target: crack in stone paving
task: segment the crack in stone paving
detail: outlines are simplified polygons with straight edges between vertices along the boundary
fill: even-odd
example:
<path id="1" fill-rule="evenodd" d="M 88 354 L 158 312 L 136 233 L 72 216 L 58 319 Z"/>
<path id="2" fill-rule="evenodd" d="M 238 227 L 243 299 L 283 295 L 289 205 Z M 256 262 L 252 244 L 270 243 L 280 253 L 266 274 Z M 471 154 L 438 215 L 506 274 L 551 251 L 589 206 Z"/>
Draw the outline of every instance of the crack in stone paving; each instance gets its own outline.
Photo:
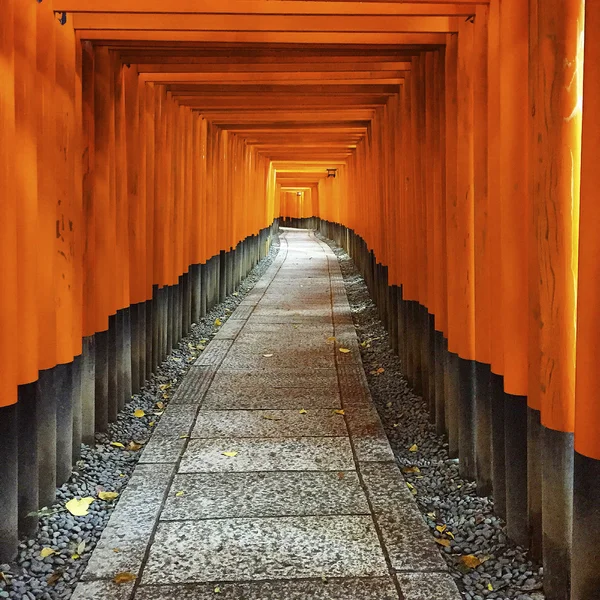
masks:
<path id="1" fill-rule="evenodd" d="M 391 349 L 388 334 L 379 318 L 377 309 L 369 294 L 365 283 L 350 256 L 333 242 L 317 233 L 317 238 L 330 247 L 337 257 L 343 277 L 370 393 L 381 419 L 395 456 L 432 536 L 439 540 L 447 539 L 449 546 L 440 546 L 440 551 L 465 600 L 500 599 L 543 600 L 542 583 L 543 568 L 530 560 L 526 550 L 514 544 L 506 536 L 505 523 L 493 513 L 493 499 L 477 496 L 475 483 L 459 478 L 457 461 L 448 457 L 446 441 L 435 434 L 435 427 L 430 423 L 426 404 L 409 386 L 403 374 L 400 359 Z M 470 569 L 462 557 L 472 555 L 485 562 Z M 416 452 L 409 451 L 414 443 L 417 448 Z M 433 593 L 428 598 L 444 597 Z"/>
<path id="2" fill-rule="evenodd" d="M 401 474 L 369 393 L 341 273 L 331 249 L 306 230 L 286 230 L 281 234 L 282 251 L 189 370 L 151 438 L 100 539 L 73 596 L 74 600 L 167 600 L 176 598 L 246 600 L 292 599 L 345 600 L 458 600 L 461 596 Z M 130 580 L 118 585 L 113 579 L 120 573 L 130 574 Z"/>

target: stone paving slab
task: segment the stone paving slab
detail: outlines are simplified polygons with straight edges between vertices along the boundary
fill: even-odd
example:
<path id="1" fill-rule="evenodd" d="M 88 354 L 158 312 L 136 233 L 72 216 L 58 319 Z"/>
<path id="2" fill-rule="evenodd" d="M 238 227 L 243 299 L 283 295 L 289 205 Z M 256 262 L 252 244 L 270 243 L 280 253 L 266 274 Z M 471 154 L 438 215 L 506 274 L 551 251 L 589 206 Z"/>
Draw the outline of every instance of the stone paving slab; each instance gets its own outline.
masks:
<path id="1" fill-rule="evenodd" d="M 180 464 L 179 473 L 270 471 L 346 470 L 354 468 L 354 460 L 348 439 L 336 437 L 311 437 L 307 438 L 243 438 L 215 439 L 191 439 Z M 238 452 L 235 457 L 226 456 L 222 452 Z"/>
<path id="2" fill-rule="evenodd" d="M 171 401 L 172 404 L 199 404 L 203 399 L 205 394 L 208 389 L 217 370 L 214 366 L 193 366 L 189 371 L 177 389 Z"/>
<path id="3" fill-rule="evenodd" d="M 334 436 L 347 436 L 348 434 L 343 416 L 330 409 L 315 409 L 300 413 L 298 410 L 225 410 L 218 411 L 206 410 L 200 412 L 192 434 L 193 438 L 262 437 Z"/>
<path id="4" fill-rule="evenodd" d="M 243 328 L 245 324 L 244 320 L 240 319 L 233 319 L 229 318 L 222 326 L 214 337 L 214 339 L 235 339 Z"/>
<path id="5" fill-rule="evenodd" d="M 177 462 L 186 443 L 186 439 L 179 436 L 152 436 L 150 440 L 143 449 L 140 459 L 140 463 L 173 463 Z"/>
<path id="6" fill-rule="evenodd" d="M 403 594 L 404 600 L 461 600 L 462 597 L 457 588 L 452 578 L 449 574 L 439 573 L 399 573 L 397 577 Z"/>
<path id="7" fill-rule="evenodd" d="M 285 517 L 250 519 L 242 518 L 159 523 L 141 581 L 143 585 L 174 583 L 196 583 L 223 580 L 227 581 L 306 578 L 311 577 L 367 577 L 387 575 L 387 568 L 371 516 Z"/>
<path id="8" fill-rule="evenodd" d="M 251 369 L 293 367 L 294 365 L 310 363 L 316 368 L 322 369 L 335 367 L 335 360 L 332 351 L 327 349 L 320 352 L 304 347 L 294 347 L 292 351 L 282 352 L 280 348 L 274 343 L 261 347 L 253 348 L 249 345 L 236 345 L 235 352 L 230 353 L 223 361 L 222 366 L 227 369 Z"/>
<path id="9" fill-rule="evenodd" d="M 306 579 L 235 583 L 224 583 L 218 584 L 219 594 L 214 594 L 217 583 L 189 585 L 152 587 L 142 586 L 135 596 L 136 600 L 179 600 L 184 598 L 188 600 L 214 600 L 216 596 L 221 600 L 398 600 L 399 596 L 391 579 L 386 577 L 360 578 L 317 580 Z M 426 600 L 438 600 L 437 596 L 431 596 Z M 440 596 L 439 600 L 446 600 Z"/>
<path id="10" fill-rule="evenodd" d="M 214 392 L 229 391 L 234 388 L 270 387 L 275 388 L 326 388 L 329 394 L 338 389 L 338 377 L 334 369 L 315 368 L 310 366 L 302 368 L 273 368 L 271 364 L 263 369 L 233 369 L 221 368 L 216 374 L 207 396 Z"/>
<path id="11" fill-rule="evenodd" d="M 371 514 L 356 471 L 311 472 L 210 473 L 176 475 L 161 516 L 161 520 L 182 520 L 277 516 L 312 515 Z"/>
<path id="12" fill-rule="evenodd" d="M 98 580 L 96 581 L 83 581 L 79 583 L 71 597 L 71 600 L 130 600 L 134 586 L 133 582 L 122 584 L 116 584 L 111 580 Z"/>
<path id="13" fill-rule="evenodd" d="M 188 405 L 169 405 L 164 412 L 153 434 L 153 437 L 160 436 L 182 436 L 189 435 L 198 409 L 197 405 L 192 404 Z"/>

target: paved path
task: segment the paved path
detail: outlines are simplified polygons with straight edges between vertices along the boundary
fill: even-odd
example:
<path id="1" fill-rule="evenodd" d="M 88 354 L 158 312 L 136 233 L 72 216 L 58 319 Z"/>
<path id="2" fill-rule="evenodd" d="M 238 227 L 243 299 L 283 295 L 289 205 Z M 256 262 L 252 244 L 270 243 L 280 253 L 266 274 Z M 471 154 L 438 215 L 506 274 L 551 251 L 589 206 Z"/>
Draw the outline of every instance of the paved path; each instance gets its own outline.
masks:
<path id="1" fill-rule="evenodd" d="M 399 600 L 457 600 L 458 594 L 396 464 L 367 388 L 349 307 L 338 263 L 330 249 L 305 230 L 283 232 L 281 250 L 272 266 L 227 321 L 187 375 L 162 418 L 94 553 L 73 598 L 112 600 L 226 599 L 231 600 Z M 120 571 L 136 574 L 136 581 L 118 585 L 111 580 Z"/>

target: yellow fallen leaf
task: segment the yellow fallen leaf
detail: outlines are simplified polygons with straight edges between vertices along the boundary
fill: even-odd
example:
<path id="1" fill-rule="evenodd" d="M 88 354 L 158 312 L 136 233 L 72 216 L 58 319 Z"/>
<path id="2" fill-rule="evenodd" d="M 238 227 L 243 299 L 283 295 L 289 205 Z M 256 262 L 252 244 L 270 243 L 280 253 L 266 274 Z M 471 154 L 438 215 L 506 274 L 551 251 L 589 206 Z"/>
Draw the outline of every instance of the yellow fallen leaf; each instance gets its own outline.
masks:
<path id="1" fill-rule="evenodd" d="M 156 403 L 156 408 L 158 408 L 160 410 L 164 409 L 164 403 L 161 401 L 160 401 Z"/>
<path id="2" fill-rule="evenodd" d="M 431 512 L 427 513 L 427 515 L 431 520 L 435 520 L 436 518 L 436 514 L 434 512 Z"/>
<path id="3" fill-rule="evenodd" d="M 120 548 L 113 548 L 113 552 L 115 553 L 119 553 L 121 551 Z"/>
<path id="4" fill-rule="evenodd" d="M 118 584 L 122 584 L 127 583 L 133 581 L 137 579 L 136 575 L 130 572 L 121 572 L 117 574 L 116 574 L 113 579 L 114 583 Z"/>
<path id="5" fill-rule="evenodd" d="M 75 553 L 71 555 L 71 559 L 74 560 L 78 560 L 80 557 L 80 555 L 76 553 Z"/>
<path id="6" fill-rule="evenodd" d="M 222 325 L 222 321 L 218 318 L 216 319 L 215 320 L 214 324 L 216 327 L 220 327 Z"/>
<path id="7" fill-rule="evenodd" d="M 416 489 L 411 483 L 407 482 L 407 487 L 408 487 L 412 494 L 416 496 L 418 492 L 417 491 Z"/>
<path id="8" fill-rule="evenodd" d="M 160 416 L 165 412 L 163 411 L 155 411 L 153 414 L 156 416 Z"/>
<path id="9" fill-rule="evenodd" d="M 332 336 L 331 336 L 329 337 L 328 337 L 326 341 L 330 343 L 336 341 L 336 337 Z"/>
<path id="10" fill-rule="evenodd" d="M 346 348 L 339 348 L 339 352 L 342 353 L 350 353 L 350 350 Z"/>
<path id="11" fill-rule="evenodd" d="M 119 493 L 115 492 L 106 491 L 102 491 L 98 493 L 98 497 L 102 500 L 106 501 L 110 501 L 116 499 L 119 495 Z"/>
<path id="12" fill-rule="evenodd" d="M 227 452 L 222 452 L 222 455 L 229 457 L 234 457 L 238 455 L 238 452 L 236 451 L 225 451 Z"/>
<path id="13" fill-rule="evenodd" d="M 406 467 L 402 469 L 403 473 L 407 474 L 416 473 L 420 473 L 420 469 L 416 466 L 412 466 L 410 467 Z"/>
<path id="14" fill-rule="evenodd" d="M 400 425 L 398 423 L 394 423 L 393 426 L 395 428 L 396 428 Z"/>
<path id="15" fill-rule="evenodd" d="M 381 367 L 377 369 L 377 374 L 383 374 L 385 371 L 385 369 Z"/>
<path id="16" fill-rule="evenodd" d="M 443 533 L 446 531 L 447 527 L 447 525 L 445 524 L 441 525 L 437 525 L 435 529 L 439 532 L 442 533 Z"/>
<path id="17" fill-rule="evenodd" d="M 86 545 L 85 541 L 81 541 L 78 545 L 76 551 L 78 555 L 80 555 L 84 553 L 86 546 Z"/>
<path id="18" fill-rule="evenodd" d="M 217 585 L 214 589 L 214 593 L 221 593 L 221 588 L 218 586 Z"/>
<path id="19" fill-rule="evenodd" d="M 110 445 L 116 447 L 120 448 L 124 448 L 124 445 L 122 443 L 118 442 L 110 442 Z"/>
<path id="20" fill-rule="evenodd" d="M 271 420 L 276 421 L 281 420 L 280 418 L 272 416 L 273 415 L 263 415 L 263 417 L 262 418 L 266 420 Z"/>
<path id="21" fill-rule="evenodd" d="M 185 492 L 183 491 L 180 491 L 176 492 L 175 496 L 177 497 L 181 497 L 183 496 Z"/>
<path id="22" fill-rule="evenodd" d="M 183 434 L 179 436 L 179 439 L 186 439 L 190 437 L 188 434 Z"/>
<path id="23" fill-rule="evenodd" d="M 437 543 L 442 546 L 447 547 L 451 546 L 450 545 L 450 541 L 446 539 L 438 538 L 434 538 L 436 543 Z"/>
<path id="24" fill-rule="evenodd" d="M 133 412 L 134 416 L 138 418 L 141 418 L 145 416 L 145 414 L 144 410 L 140 409 L 138 409 Z"/>
<path id="25" fill-rule="evenodd" d="M 494 589 L 491 583 L 489 583 L 487 584 L 487 588 L 489 591 L 493 591 Z"/>
<path id="26" fill-rule="evenodd" d="M 345 413 L 343 409 L 340 409 L 332 411 L 336 414 L 340 415 L 344 415 Z"/>
<path id="27" fill-rule="evenodd" d="M 197 344 L 196 349 L 200 351 L 204 351 L 205 350 L 205 346 L 201 345 L 198 345 Z"/>
<path id="28" fill-rule="evenodd" d="M 171 384 L 169 383 L 167 384 L 162 384 L 159 386 L 160 390 L 164 390 L 163 391 L 170 388 L 171 386 Z"/>
<path id="29" fill-rule="evenodd" d="M 125 474 L 121 473 L 119 473 L 119 477 L 124 478 L 125 476 Z"/>
<path id="30" fill-rule="evenodd" d="M 40 552 L 40 557 L 44 558 L 48 557 L 56 553 L 56 550 L 53 549 L 48 547 L 44 547 Z"/>
<path id="31" fill-rule="evenodd" d="M 72 515 L 77 516 L 86 516 L 88 513 L 89 506 L 94 502 L 95 498 L 91 497 L 86 497 L 79 499 L 73 498 L 66 503 L 65 507 Z"/>
<path id="32" fill-rule="evenodd" d="M 238 292 L 233 292 L 233 293 L 232 295 L 236 297 L 240 295 L 239 294 Z"/>
<path id="33" fill-rule="evenodd" d="M 133 451 L 137 451 L 141 449 L 142 445 L 133 441 L 132 441 L 128 443 L 127 449 Z"/>
<path id="34" fill-rule="evenodd" d="M 300 409 L 299 412 L 299 414 L 305 414 L 308 412 L 304 409 Z"/>
<path id="35" fill-rule="evenodd" d="M 410 452 L 416 452 L 418 451 L 418 447 L 417 444 L 413 444 L 409 449 Z"/>
<path id="36" fill-rule="evenodd" d="M 447 530 L 446 529 L 445 535 L 446 535 L 451 538 L 454 539 L 455 536 L 454 535 L 451 531 Z"/>
<path id="37" fill-rule="evenodd" d="M 471 569 L 478 567 L 481 563 L 480 559 L 474 555 L 470 554 L 466 555 L 460 557 L 460 562 L 467 567 Z"/>
<path id="38" fill-rule="evenodd" d="M 154 427 L 155 423 L 156 422 L 152 421 L 149 423 L 149 427 Z"/>
<path id="39" fill-rule="evenodd" d="M 268 358 L 273 357 L 273 354 L 263 354 L 263 357 Z"/>

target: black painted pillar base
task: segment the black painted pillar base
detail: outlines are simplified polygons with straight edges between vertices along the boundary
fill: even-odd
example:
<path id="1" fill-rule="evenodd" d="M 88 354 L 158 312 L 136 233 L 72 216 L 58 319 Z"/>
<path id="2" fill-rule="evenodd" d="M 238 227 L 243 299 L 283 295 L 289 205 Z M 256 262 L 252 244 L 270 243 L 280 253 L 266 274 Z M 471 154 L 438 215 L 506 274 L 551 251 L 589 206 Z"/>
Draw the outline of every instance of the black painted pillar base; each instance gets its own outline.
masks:
<path id="1" fill-rule="evenodd" d="M 160 345 L 161 335 L 162 307 L 162 299 L 163 289 L 159 289 L 155 284 L 153 287 L 153 297 L 151 301 L 151 316 L 152 314 L 151 323 L 151 372 L 156 371 L 158 365 L 161 361 L 160 356 L 161 349 Z"/>
<path id="2" fill-rule="evenodd" d="M 176 320 L 175 315 L 175 291 L 174 286 L 170 285 L 166 287 L 167 309 L 166 311 L 165 332 L 162 336 L 166 336 L 166 342 L 165 342 L 163 359 L 170 354 L 175 343 L 175 336 L 176 332 L 175 325 Z"/>
<path id="3" fill-rule="evenodd" d="M 398 311 L 398 286 L 393 285 L 388 288 L 389 302 L 389 329 L 391 345 L 393 351 L 398 355 L 398 317 L 397 319 Z"/>
<path id="4" fill-rule="evenodd" d="M 191 300 L 191 319 L 192 323 L 198 323 L 202 315 L 202 305 L 201 276 L 201 264 L 193 264 L 190 269 Z"/>
<path id="5" fill-rule="evenodd" d="M 109 335 L 108 330 L 95 333 L 95 423 L 96 431 L 101 432 L 106 432 L 108 427 L 108 392 L 108 351 Z"/>
<path id="6" fill-rule="evenodd" d="M 131 356 L 131 390 L 132 394 L 138 393 L 140 389 L 140 378 L 142 347 L 142 343 L 141 332 L 142 328 L 141 319 L 141 308 L 144 303 L 136 303 L 129 306 L 130 322 L 130 326 L 131 346 L 130 350 Z M 145 354 L 145 347 L 143 351 Z"/>
<path id="7" fill-rule="evenodd" d="M 117 332 L 118 326 L 116 314 L 109 316 L 108 342 L 107 349 L 108 375 L 107 381 L 108 389 L 107 417 L 109 423 L 116 421 L 118 411 L 118 360 L 119 356 L 118 349 L 119 336 Z"/>
<path id="8" fill-rule="evenodd" d="M 132 350 L 131 327 L 131 309 L 128 307 L 122 310 L 123 316 L 123 344 L 122 349 L 123 353 L 122 364 L 122 382 L 119 406 L 120 411 L 124 406 L 131 398 L 132 394 L 132 365 L 131 354 Z"/>
<path id="9" fill-rule="evenodd" d="M 204 317 L 207 313 L 208 307 L 209 281 L 209 270 L 208 263 L 200 264 L 200 290 L 201 294 L 200 299 L 200 318 Z"/>
<path id="10" fill-rule="evenodd" d="M 459 454 L 459 372 L 459 359 L 458 354 L 448 351 L 446 355 L 445 374 L 445 385 L 446 409 L 445 413 L 446 423 L 446 428 L 448 439 L 448 453 L 451 458 L 458 458 Z"/>
<path id="11" fill-rule="evenodd" d="M 491 427 L 492 439 L 492 476 L 494 507 L 496 514 L 502 518 L 506 519 L 506 480 L 505 457 L 505 437 L 504 433 L 505 423 L 505 412 L 503 382 L 503 377 L 491 371 L 490 376 L 491 417 L 492 417 Z"/>
<path id="12" fill-rule="evenodd" d="M 72 450 L 73 445 L 72 428 L 73 417 L 72 396 L 72 386 L 73 380 L 72 363 L 56 365 L 53 370 L 54 372 L 56 399 L 56 483 L 59 487 L 70 477 L 73 463 Z"/>
<path id="13" fill-rule="evenodd" d="M 571 574 L 573 527 L 574 455 L 573 434 L 549 429 L 542 426 L 541 430 L 542 502 L 541 506 L 544 579 L 544 589 L 547 600 L 569 600 L 571 596 Z M 593 498 L 597 517 L 600 512 L 600 497 L 596 494 Z M 584 518 L 587 520 L 591 514 L 593 520 L 594 509 Z M 600 598 L 600 586 L 596 591 Z M 598 563 L 595 570 L 598 572 Z"/>
<path id="14" fill-rule="evenodd" d="M 0 562 L 9 562 L 16 556 L 18 541 L 18 463 L 17 455 L 18 449 L 18 421 L 17 404 L 9 406 L 0 408 L 0 455 L 2 459 L 0 463 L 0 507 L 2 507 L 2 517 L 0 521 Z"/>
<path id="15" fill-rule="evenodd" d="M 72 365 L 72 387 L 71 391 L 72 401 L 73 420 L 72 435 L 72 460 L 73 464 L 80 459 L 81 454 L 82 432 L 82 368 L 83 360 L 82 355 L 74 357 Z"/>
<path id="16" fill-rule="evenodd" d="M 428 355 L 427 360 L 428 386 L 428 401 L 430 421 L 431 423 L 435 423 L 436 405 L 436 369 L 435 346 L 435 316 L 426 311 L 427 327 L 427 332 L 428 340 L 427 345 Z"/>
<path id="17" fill-rule="evenodd" d="M 56 435 L 57 431 L 56 422 L 56 412 L 57 396 L 53 369 L 48 369 L 39 372 L 38 387 L 37 433 L 38 453 L 38 485 L 40 506 L 50 506 L 56 500 L 56 460 L 57 456 Z"/>
<path id="18" fill-rule="evenodd" d="M 227 295 L 227 257 L 225 251 L 221 251 L 219 258 L 219 273 L 218 296 L 218 303 L 223 303 Z"/>
<path id="19" fill-rule="evenodd" d="M 439 331 L 434 331 L 434 351 L 435 373 L 435 423 L 437 436 L 446 434 L 445 411 L 445 357 L 447 350 L 447 345 L 443 333 Z"/>
<path id="20" fill-rule="evenodd" d="M 183 275 L 183 304 L 182 327 L 182 337 L 186 336 L 190 333 L 192 322 L 194 322 L 192 316 L 192 273 L 191 270 Z"/>
<path id="21" fill-rule="evenodd" d="M 529 547 L 531 556 L 540 562 L 542 558 L 542 428 L 540 420 L 540 412 L 528 406 L 527 411 L 527 491 L 528 505 Z"/>
<path id="22" fill-rule="evenodd" d="M 459 377 L 459 393 L 458 397 L 459 403 L 458 415 L 459 425 L 459 472 L 462 477 L 472 480 L 476 480 L 475 434 L 475 428 L 476 424 L 475 415 L 475 393 L 476 365 L 475 361 L 465 359 L 458 357 Z"/>
<path id="23" fill-rule="evenodd" d="M 82 416 L 81 435 L 81 442 L 88 444 L 93 444 L 96 427 L 95 421 L 96 401 L 95 389 L 96 373 L 95 367 L 96 357 L 96 335 L 83 337 L 82 344 L 82 362 L 81 385 L 81 412 Z"/>
<path id="24" fill-rule="evenodd" d="M 506 495 L 506 511 L 507 531 L 510 538 L 523 547 L 527 547 L 529 542 L 527 487 L 527 400 L 525 396 L 512 395 L 504 393 L 505 410 L 504 414 L 505 420 L 505 443 Z"/>
<path id="25" fill-rule="evenodd" d="M 574 457 L 573 506 L 573 538 L 571 580 L 572 589 L 570 600 L 600 600 L 600 545 L 598 541 L 600 537 L 600 460 L 587 457 L 575 452 Z"/>
<path id="26" fill-rule="evenodd" d="M 484 363 L 475 362 L 475 411 L 476 473 L 477 491 L 480 496 L 490 496 L 493 490 L 492 479 L 492 414 L 490 380 L 490 366 Z"/>
<path id="27" fill-rule="evenodd" d="M 38 517 L 29 514 L 36 512 L 39 508 L 38 467 L 38 450 L 37 413 L 40 400 L 38 382 L 19 386 L 17 410 L 18 410 L 18 515 L 19 521 L 18 528 L 20 534 L 30 536 L 34 534 L 38 525 Z M 2 506 L 1 493 L 0 491 L 0 506 Z"/>

